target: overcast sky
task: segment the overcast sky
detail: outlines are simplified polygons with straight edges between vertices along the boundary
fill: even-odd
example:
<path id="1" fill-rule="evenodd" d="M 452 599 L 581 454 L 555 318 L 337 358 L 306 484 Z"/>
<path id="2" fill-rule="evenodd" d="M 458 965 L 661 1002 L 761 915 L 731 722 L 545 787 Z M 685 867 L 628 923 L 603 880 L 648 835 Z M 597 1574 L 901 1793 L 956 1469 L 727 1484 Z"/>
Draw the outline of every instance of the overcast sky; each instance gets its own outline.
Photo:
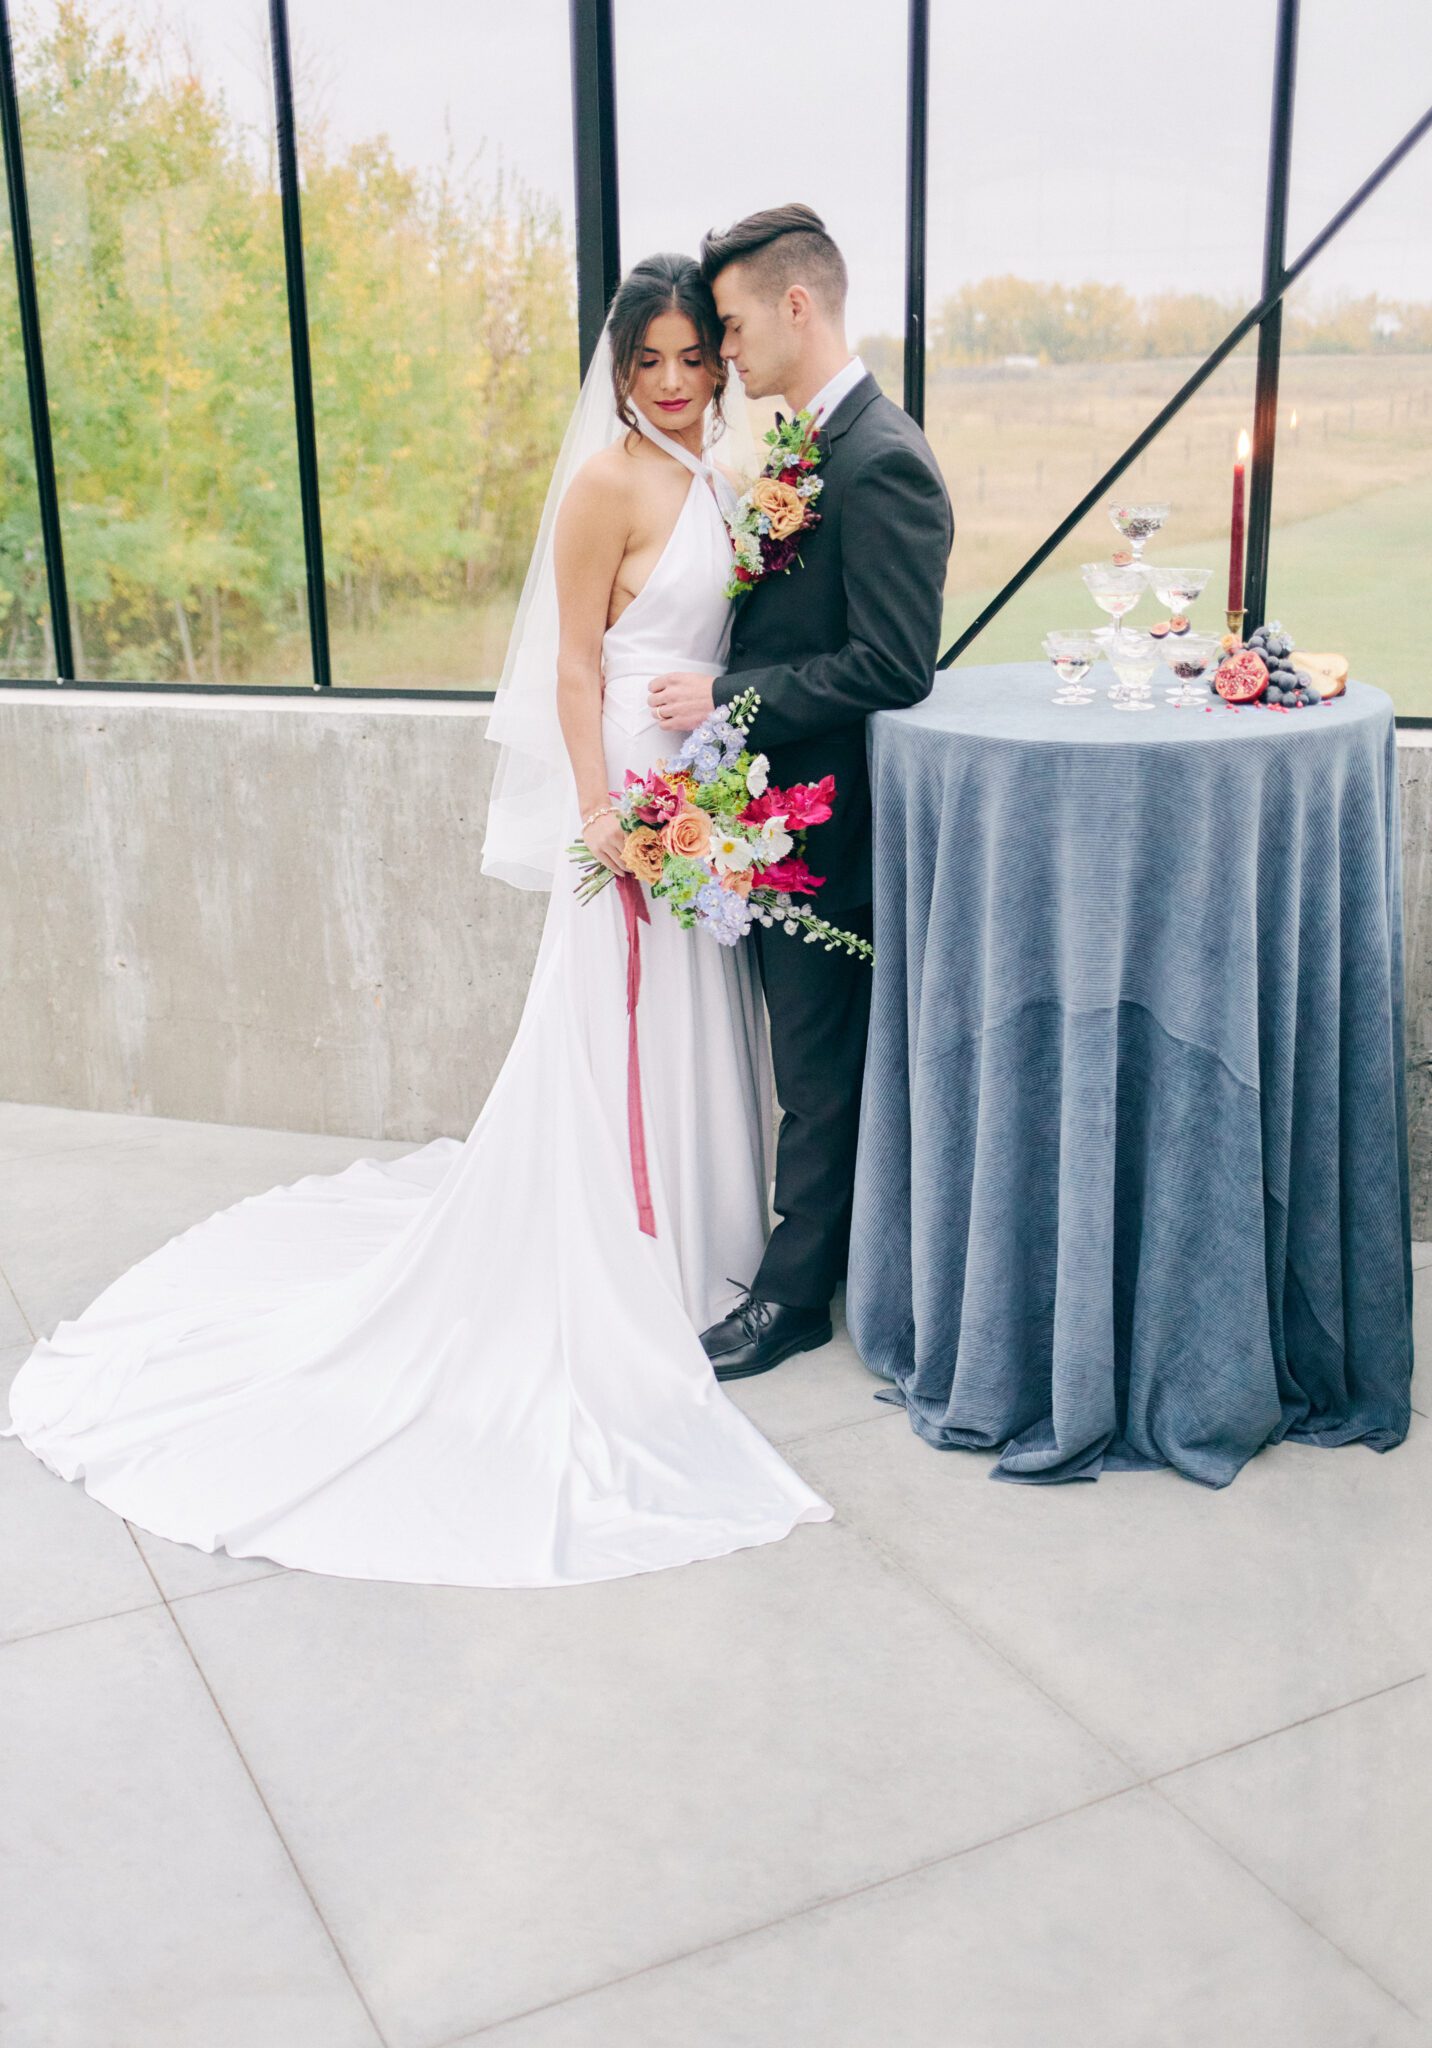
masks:
<path id="1" fill-rule="evenodd" d="M 928 292 L 932 309 L 959 283 L 1005 271 L 1043 280 L 1120 282 L 1136 293 L 1185 288 L 1255 298 L 1260 258 L 1275 0 L 998 0 L 933 0 Z M 737 11 L 680 0 L 616 0 L 623 259 L 665 248 L 695 249 L 702 231 L 758 206 L 800 197 L 820 209 L 851 263 L 851 335 L 903 326 L 905 7 L 902 0 L 765 0 Z M 307 109 L 320 105 L 339 145 L 386 131 L 400 159 L 421 166 L 438 160 L 449 132 L 461 157 L 480 145 L 572 210 L 566 0 L 289 0 L 302 135 Z M 1320 0 L 1303 11 L 1290 247 L 1295 252 L 1432 100 L 1432 4 L 1427 0 Z M 1309 287 L 1432 299 L 1432 141 L 1428 139 L 1316 265 Z M 155 6 L 190 33 L 203 70 L 247 120 L 269 120 L 263 0 L 103 0 L 113 20 L 144 18 Z M 17 27 L 52 16 L 55 0 L 18 0 Z"/>

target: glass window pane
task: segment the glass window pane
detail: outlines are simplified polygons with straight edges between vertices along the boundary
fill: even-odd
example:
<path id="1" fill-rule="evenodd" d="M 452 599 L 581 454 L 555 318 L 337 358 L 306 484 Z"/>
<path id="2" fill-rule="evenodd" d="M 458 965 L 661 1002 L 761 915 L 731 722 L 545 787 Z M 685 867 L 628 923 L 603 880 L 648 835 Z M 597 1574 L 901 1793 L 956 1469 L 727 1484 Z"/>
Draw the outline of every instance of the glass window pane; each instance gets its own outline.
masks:
<path id="1" fill-rule="evenodd" d="M 904 6 L 871 7 L 866 0 L 766 0 L 756 16 L 672 9 L 668 0 L 618 0 L 615 10 L 621 249 L 624 267 L 658 251 L 698 252 L 702 233 L 767 207 L 799 199 L 819 212 L 849 266 L 848 338 L 897 404 L 903 399 L 904 213 L 907 44 Z"/>
<path id="2" fill-rule="evenodd" d="M 0 680 L 30 681 L 54 676 L 55 670 L 44 555 L 36 487 L 34 457 L 13 248 L 7 203 L 0 225 L 0 447 Z"/>
<path id="3" fill-rule="evenodd" d="M 948 480 L 958 523 L 948 582 L 947 644 L 970 622 L 1259 295 L 1275 13 L 1272 0 L 1171 0 L 1157 9 L 1131 9 L 1113 0 L 1011 0 L 997 9 L 932 9 L 926 428 Z M 1175 510 L 1158 549 L 1175 560 L 1226 525 L 1234 414 L 1251 420 L 1238 376 L 1224 373 L 1193 419 L 1170 428 L 1119 488 L 1167 499 Z M 981 636 L 970 661 L 1031 654 L 1032 595 L 1024 593 L 1021 638 Z M 1098 514 L 1060 559 L 1108 553 L 1114 532 Z"/>
<path id="4" fill-rule="evenodd" d="M 1432 144 L 1424 139 L 1302 276 L 1285 302 L 1268 605 L 1306 647 L 1344 652 L 1357 676 L 1389 690 L 1401 714 L 1432 715 L 1432 680 L 1414 624 L 1432 561 L 1432 184 Z M 1432 17 L 1421 0 L 1392 0 L 1355 18 L 1323 1 L 1303 8 L 1290 201 L 1290 250 L 1306 243 L 1425 109 L 1432 70 Z"/>
<path id="5" fill-rule="evenodd" d="M 1221 634 L 1225 630 L 1233 467 L 1239 430 L 1252 428 L 1255 367 L 1251 357 L 1236 355 L 1226 360 L 1131 468 L 1118 488 L 1120 497 L 1161 499 L 1172 507 L 1167 526 L 1146 544 L 1145 559 L 1211 570 L 1205 592 L 1188 610 L 1195 629 Z M 1051 629 L 1106 626 L 1108 622 L 1083 585 L 1079 565 L 1107 558 L 1121 543 L 1102 506 L 1081 522 L 1036 574 L 1008 602 L 960 658 L 958 665 L 1041 659 L 1041 637 Z M 1133 629 L 1143 629 L 1168 612 L 1151 590 L 1142 597 L 1127 621 Z M 964 623 L 953 606 L 947 606 L 948 646 Z M 1150 392 L 1139 426 L 1156 410 L 1158 401 Z M 1056 433 L 1069 434 L 1070 421 L 1056 419 Z"/>
<path id="6" fill-rule="evenodd" d="M 177 21 L 137 4 L 91 9 L 27 0 L 15 10 L 14 38 L 77 675 L 87 679 L 261 684 L 310 680 L 279 211 L 273 156 L 266 22 L 262 0 L 235 0 L 222 10 L 196 9 Z"/>
<path id="7" fill-rule="evenodd" d="M 477 689 L 496 683 L 551 469 L 577 385 L 568 19 L 565 0 L 526 0 L 520 9 L 471 5 L 471 0 L 407 0 L 399 23 L 391 0 L 291 0 L 290 16 L 333 677 L 337 685 Z"/>

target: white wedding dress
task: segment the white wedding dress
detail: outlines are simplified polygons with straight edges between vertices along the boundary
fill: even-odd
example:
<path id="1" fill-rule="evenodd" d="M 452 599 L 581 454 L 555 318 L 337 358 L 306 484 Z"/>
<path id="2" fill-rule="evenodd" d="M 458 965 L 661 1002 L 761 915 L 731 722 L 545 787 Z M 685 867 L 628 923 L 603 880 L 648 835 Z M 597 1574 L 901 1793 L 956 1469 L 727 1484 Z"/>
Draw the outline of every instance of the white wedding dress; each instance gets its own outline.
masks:
<path id="1" fill-rule="evenodd" d="M 750 955 L 680 928 L 660 901 L 640 929 L 639 1047 L 654 1238 L 639 1229 L 627 1132 L 627 936 L 615 886 L 584 908 L 558 877 L 521 1023 L 491 1095 L 465 1142 L 443 1137 L 389 1163 L 369 1159 L 248 1198 L 190 1228 L 135 1265 L 32 1351 L 12 1386 L 10 1428 L 47 1466 L 144 1530 L 190 1545 L 346 1577 L 479 1586 L 541 1586 L 610 1579 L 770 1542 L 832 1511 L 724 1395 L 696 1333 L 727 1310 L 758 1263 L 767 1231 L 770 1085 L 763 1013 Z M 650 579 L 604 638 L 604 735 L 612 787 L 674 749 L 647 709 L 647 682 L 663 670 L 723 667 L 728 624 L 726 528 L 701 466 L 675 442 L 656 436 L 694 474 L 679 520 Z"/>

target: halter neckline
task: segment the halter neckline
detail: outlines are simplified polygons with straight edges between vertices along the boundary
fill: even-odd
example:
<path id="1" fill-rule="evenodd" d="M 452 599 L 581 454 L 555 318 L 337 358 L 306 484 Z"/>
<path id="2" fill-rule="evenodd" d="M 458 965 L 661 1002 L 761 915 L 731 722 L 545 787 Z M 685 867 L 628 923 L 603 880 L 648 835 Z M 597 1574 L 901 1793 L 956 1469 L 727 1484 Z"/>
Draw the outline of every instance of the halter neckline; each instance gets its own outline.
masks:
<path id="1" fill-rule="evenodd" d="M 709 460 L 696 457 L 689 449 L 659 428 L 638 408 L 634 406 L 633 410 L 641 432 L 672 455 L 694 474 L 699 476 L 709 483 L 713 482 L 713 467 Z"/>
<path id="2" fill-rule="evenodd" d="M 632 406 L 640 431 L 655 444 L 663 448 L 706 484 L 724 521 L 729 524 L 735 513 L 738 489 L 724 472 L 708 458 L 697 458 L 681 443 L 654 425 L 639 408 Z"/>

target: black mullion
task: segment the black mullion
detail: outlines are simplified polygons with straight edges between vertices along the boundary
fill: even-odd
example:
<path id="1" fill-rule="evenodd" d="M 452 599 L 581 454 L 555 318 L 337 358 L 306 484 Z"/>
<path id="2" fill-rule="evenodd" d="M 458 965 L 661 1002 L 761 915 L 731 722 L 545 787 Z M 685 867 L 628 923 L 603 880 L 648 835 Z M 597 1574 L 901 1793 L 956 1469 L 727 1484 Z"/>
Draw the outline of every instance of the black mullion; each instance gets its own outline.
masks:
<path id="1" fill-rule="evenodd" d="M 926 308 L 926 233 L 928 174 L 929 0 L 909 0 L 908 31 L 905 318 L 904 376 L 904 406 L 910 417 L 923 426 L 925 402 Z"/>
<path id="2" fill-rule="evenodd" d="M 287 11 L 287 0 L 270 0 L 270 25 L 287 296 L 295 408 L 295 423 L 306 569 L 310 639 L 314 689 L 331 687 L 331 671 L 314 408 Z"/>
<path id="3" fill-rule="evenodd" d="M 964 651 L 1122 475 L 1253 328 L 1261 323 L 1302 273 L 1432 127 L 1432 111 L 1428 109 L 1285 270 L 1276 287 L 1245 313 L 1179 390 L 1106 471 L 938 661 L 937 668 L 944 669 Z"/>
<path id="4" fill-rule="evenodd" d="M 0 116 L 9 198 L 9 206 L 42 538 L 44 547 L 57 682 L 75 681 L 67 588 L 36 283 L 11 28 L 7 0 L 0 0 Z"/>
<path id="5" fill-rule="evenodd" d="M 614 49 L 611 0 L 569 0 L 579 346 L 581 375 L 585 375 L 620 278 L 619 227 Z"/>
<path id="6" fill-rule="evenodd" d="M 1281 296 L 1260 325 L 1246 544 L 1244 596 L 1247 630 L 1265 622 L 1281 351 L 1283 303 Z M 1279 0 L 1268 165 L 1262 288 L 1265 296 L 1281 284 L 1284 275 L 1300 0 Z"/>

